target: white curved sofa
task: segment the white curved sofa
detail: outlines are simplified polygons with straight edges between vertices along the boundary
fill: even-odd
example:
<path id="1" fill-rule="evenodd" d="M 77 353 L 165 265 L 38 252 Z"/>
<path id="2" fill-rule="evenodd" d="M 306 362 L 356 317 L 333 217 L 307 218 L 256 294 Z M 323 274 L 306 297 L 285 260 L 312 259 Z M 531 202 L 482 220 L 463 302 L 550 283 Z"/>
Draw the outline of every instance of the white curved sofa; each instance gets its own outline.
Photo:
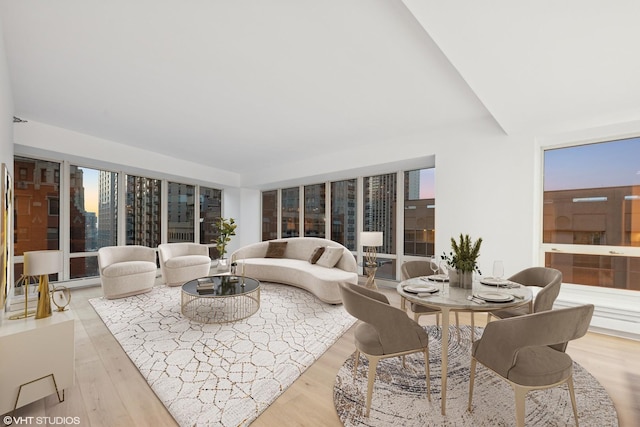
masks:
<path id="1" fill-rule="evenodd" d="M 203 277 L 208 276 L 210 271 L 211 263 L 207 246 L 202 244 L 183 242 L 177 243 L 167 243 L 158 245 L 158 253 L 161 272 L 164 282 L 169 286 L 179 286 L 191 280 Z"/>
<path id="2" fill-rule="evenodd" d="M 356 261 L 352 253 L 345 247 L 338 243 L 327 239 L 308 237 L 300 237 L 272 240 L 252 244 L 239 249 L 230 256 L 237 264 L 237 274 L 244 270 L 246 276 L 262 281 L 279 283 L 291 285 L 307 290 L 324 302 L 334 304 L 342 303 L 338 283 L 343 282 L 357 284 L 358 278 Z M 341 252 L 335 266 L 331 267 L 309 263 L 314 250 L 319 247 L 329 247 L 336 248 L 329 251 Z M 283 256 L 279 258 L 266 258 L 269 242 L 287 242 Z"/>
<path id="3" fill-rule="evenodd" d="M 154 286 L 157 269 L 156 264 L 156 253 L 154 249 L 145 246 L 130 245 L 126 246 L 115 246 L 103 247 L 98 250 L 98 258 L 99 270 L 104 297 L 108 299 L 120 298 L 150 291 Z"/>

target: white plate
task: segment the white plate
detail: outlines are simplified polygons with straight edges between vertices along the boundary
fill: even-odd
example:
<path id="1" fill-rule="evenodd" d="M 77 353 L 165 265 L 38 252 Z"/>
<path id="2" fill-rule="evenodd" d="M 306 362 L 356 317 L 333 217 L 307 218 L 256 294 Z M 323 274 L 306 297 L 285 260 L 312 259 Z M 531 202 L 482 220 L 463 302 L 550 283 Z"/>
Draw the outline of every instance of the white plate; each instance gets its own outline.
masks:
<path id="1" fill-rule="evenodd" d="M 494 286 L 502 286 L 509 285 L 511 282 L 507 280 L 503 279 L 498 279 L 491 277 L 484 277 L 486 278 L 482 278 L 480 282 L 485 285 Z"/>
<path id="2" fill-rule="evenodd" d="M 497 292 L 480 292 L 474 295 L 474 296 L 489 302 L 508 302 L 514 299 L 513 295 Z"/>
<path id="3" fill-rule="evenodd" d="M 405 292 L 414 293 L 433 293 L 438 292 L 439 289 L 435 286 L 431 285 L 417 286 L 416 286 L 411 285 L 403 287 Z"/>

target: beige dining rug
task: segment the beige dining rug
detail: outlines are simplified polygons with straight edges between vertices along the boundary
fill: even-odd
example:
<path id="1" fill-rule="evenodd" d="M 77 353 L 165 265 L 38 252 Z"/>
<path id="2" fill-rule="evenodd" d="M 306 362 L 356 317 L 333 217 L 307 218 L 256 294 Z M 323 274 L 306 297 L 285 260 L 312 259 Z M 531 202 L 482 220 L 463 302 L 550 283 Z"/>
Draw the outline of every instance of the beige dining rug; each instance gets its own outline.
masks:
<path id="1" fill-rule="evenodd" d="M 309 292 L 291 286 L 263 283 L 261 287 L 261 305 L 259 311 L 248 319 L 226 324 L 204 324 L 193 322 L 180 314 L 181 287 L 156 286 L 148 293 L 115 300 L 96 298 L 89 301 L 158 397 L 181 426 L 247 426 L 280 395 L 344 333 L 356 321 L 341 306 L 323 303 Z"/>
<path id="2" fill-rule="evenodd" d="M 440 329 L 434 326 L 427 326 L 429 335 L 432 400 L 428 403 L 424 370 L 424 358 L 418 354 L 407 356 L 405 370 L 399 358 L 384 359 L 379 363 L 373 393 L 370 416 L 364 417 L 368 363 L 365 357 L 361 357 L 355 379 L 353 375 L 354 355 L 348 358 L 337 374 L 334 389 L 334 403 L 340 419 L 345 426 L 511 426 L 515 425 L 514 391 L 508 383 L 478 364 L 473 400 L 473 412 L 467 411 L 470 364 L 470 326 L 461 326 L 462 339 L 459 344 L 455 337 L 455 326 L 450 329 L 449 363 L 447 397 L 447 415 L 442 417 L 440 409 L 441 383 L 440 369 L 441 337 Z M 574 382 L 580 426 L 604 427 L 618 425 L 617 414 L 612 401 L 603 386 L 579 364 L 574 363 Z M 526 427 L 575 426 L 568 388 L 564 385 L 552 389 L 529 392 L 526 401 Z M 482 334 L 482 328 L 476 328 L 476 338 Z"/>

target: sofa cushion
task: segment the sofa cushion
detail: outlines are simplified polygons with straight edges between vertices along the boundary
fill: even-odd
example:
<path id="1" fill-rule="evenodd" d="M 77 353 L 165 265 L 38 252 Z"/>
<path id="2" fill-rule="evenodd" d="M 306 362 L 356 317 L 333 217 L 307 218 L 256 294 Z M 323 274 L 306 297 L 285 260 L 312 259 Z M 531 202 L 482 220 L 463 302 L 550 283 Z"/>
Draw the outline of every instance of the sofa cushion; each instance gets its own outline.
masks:
<path id="1" fill-rule="evenodd" d="M 209 257 L 204 255 L 183 255 L 168 259 L 165 263 L 166 268 L 179 268 L 193 266 L 193 265 L 210 264 L 211 261 Z"/>
<path id="2" fill-rule="evenodd" d="M 288 242 L 276 241 L 269 241 L 267 251 L 265 258 L 283 258 Z"/>
<path id="3" fill-rule="evenodd" d="M 103 275 L 106 277 L 115 277 L 145 273 L 156 270 L 156 264 L 151 262 L 145 261 L 125 261 L 109 265 L 103 269 Z"/>
<path id="4" fill-rule="evenodd" d="M 342 247 L 335 247 L 327 246 L 321 256 L 316 263 L 317 265 L 329 268 L 333 268 L 338 262 L 342 256 L 344 251 Z"/>
<path id="5" fill-rule="evenodd" d="M 317 262 L 324 252 L 325 251 L 325 247 L 321 246 L 319 246 L 314 249 L 309 259 L 309 263 L 314 264 Z"/>

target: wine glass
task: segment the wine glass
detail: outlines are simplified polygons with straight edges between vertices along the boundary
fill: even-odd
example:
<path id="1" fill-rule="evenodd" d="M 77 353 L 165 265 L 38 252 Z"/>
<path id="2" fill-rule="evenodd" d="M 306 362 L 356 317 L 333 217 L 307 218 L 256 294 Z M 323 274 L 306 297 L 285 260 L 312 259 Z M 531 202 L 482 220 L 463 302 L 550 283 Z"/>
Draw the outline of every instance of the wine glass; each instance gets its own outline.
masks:
<path id="1" fill-rule="evenodd" d="M 436 257 L 432 257 L 430 261 L 430 267 L 433 272 L 433 273 L 435 276 L 438 272 L 440 267 L 438 259 Z"/>
<path id="2" fill-rule="evenodd" d="M 497 284 L 497 288 L 501 287 L 500 286 L 500 283 L 504 274 L 504 272 L 503 261 L 499 260 L 495 260 L 493 266 L 493 278 L 496 280 Z"/>

